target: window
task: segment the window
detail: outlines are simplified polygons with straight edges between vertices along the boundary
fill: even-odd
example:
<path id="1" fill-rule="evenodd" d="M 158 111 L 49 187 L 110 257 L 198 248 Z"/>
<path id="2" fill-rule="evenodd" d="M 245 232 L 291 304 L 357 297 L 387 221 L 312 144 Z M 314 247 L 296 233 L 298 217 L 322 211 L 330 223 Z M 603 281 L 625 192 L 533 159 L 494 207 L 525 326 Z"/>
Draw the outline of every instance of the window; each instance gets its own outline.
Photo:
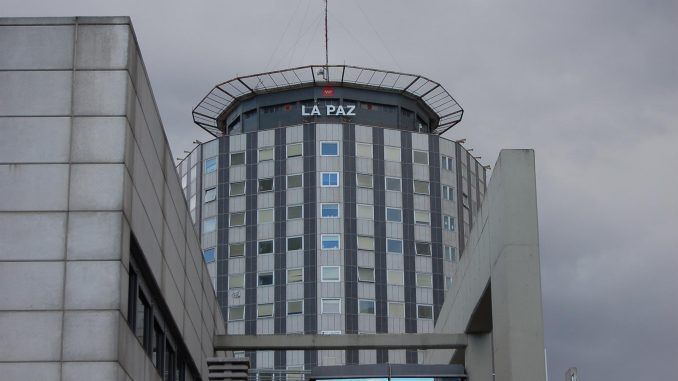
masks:
<path id="1" fill-rule="evenodd" d="M 273 317 L 274 308 L 274 304 L 272 303 L 268 303 L 264 304 L 259 304 L 257 307 L 257 317 L 260 318 L 266 318 Z"/>
<path id="2" fill-rule="evenodd" d="M 374 237 L 366 236 L 358 236 L 357 239 L 357 249 L 359 250 L 363 250 L 374 251 L 375 247 Z"/>
<path id="3" fill-rule="evenodd" d="M 245 194 L 246 184 L 245 182 L 236 182 L 230 184 L 230 196 L 236 196 L 243 195 Z"/>
<path id="4" fill-rule="evenodd" d="M 358 312 L 361 314 L 375 314 L 375 302 L 376 301 L 372 300 L 359 299 L 358 304 Z"/>
<path id="5" fill-rule="evenodd" d="M 287 251 L 293 251 L 302 250 L 303 248 L 303 237 L 299 236 L 300 237 L 292 237 L 287 239 Z"/>
<path id="6" fill-rule="evenodd" d="M 371 144 L 363 143 L 356 143 L 356 157 L 372 158 L 373 156 L 373 149 Z"/>
<path id="7" fill-rule="evenodd" d="M 468 194 L 464 193 L 462 193 L 462 203 L 464 207 L 469 208 L 469 199 Z"/>
<path id="8" fill-rule="evenodd" d="M 326 314 L 341 314 L 341 299 L 335 298 L 322 298 L 321 301 L 321 313 Z"/>
<path id="9" fill-rule="evenodd" d="M 274 209 L 272 208 L 268 208 L 264 209 L 259 209 L 258 212 L 258 223 L 260 224 L 269 223 L 273 223 L 274 221 Z"/>
<path id="10" fill-rule="evenodd" d="M 442 188 L 442 198 L 451 201 L 455 200 L 454 199 L 454 191 L 452 187 L 445 185 L 443 185 Z"/>
<path id="11" fill-rule="evenodd" d="M 231 289 L 240 288 L 244 288 L 245 282 L 245 274 L 232 274 L 228 276 L 228 288 Z"/>
<path id="12" fill-rule="evenodd" d="M 339 185 L 339 173 L 337 172 L 321 172 L 321 186 L 324 187 L 338 187 Z"/>
<path id="13" fill-rule="evenodd" d="M 387 161 L 393 161 L 400 162 L 401 160 L 401 152 L 399 147 L 395 147 L 385 146 L 384 149 L 384 160 Z"/>
<path id="14" fill-rule="evenodd" d="M 340 267 L 338 266 L 321 266 L 321 281 L 324 282 L 340 282 Z"/>
<path id="15" fill-rule="evenodd" d="M 443 249 L 443 256 L 445 260 L 450 261 L 454 261 L 456 257 L 456 248 L 451 246 L 444 246 Z"/>
<path id="16" fill-rule="evenodd" d="M 336 234 L 325 234 L 321 235 L 321 249 L 324 250 L 339 250 L 340 248 L 340 235 Z"/>
<path id="17" fill-rule="evenodd" d="M 274 250 L 274 241 L 272 240 L 267 240 L 263 241 L 259 241 L 258 244 L 258 254 L 272 254 Z"/>
<path id="18" fill-rule="evenodd" d="M 374 207 L 371 205 L 360 204 L 356 204 L 356 217 L 359 219 L 368 219 L 372 220 L 374 217 Z"/>
<path id="19" fill-rule="evenodd" d="M 246 157 L 245 152 L 235 152 L 230 154 L 230 164 L 231 166 L 242 165 L 246 164 Z"/>
<path id="20" fill-rule="evenodd" d="M 194 210 L 196 206 L 196 195 L 192 195 L 189 201 L 189 210 Z"/>
<path id="21" fill-rule="evenodd" d="M 430 213 L 426 211 L 421 211 L 415 210 L 414 213 L 414 219 L 415 224 L 424 225 L 430 225 Z"/>
<path id="22" fill-rule="evenodd" d="M 392 317 L 401 318 L 405 318 L 405 307 L 404 303 L 396 302 L 389 302 L 388 305 L 388 315 Z"/>
<path id="23" fill-rule="evenodd" d="M 185 188 L 186 188 L 188 180 L 187 177 L 186 173 L 185 175 L 182 176 L 181 181 L 181 185 L 182 189 Z"/>
<path id="24" fill-rule="evenodd" d="M 375 280 L 375 273 L 374 268 L 360 267 L 358 267 L 358 281 L 363 282 L 372 282 L 372 284 Z"/>
<path id="25" fill-rule="evenodd" d="M 295 144 L 291 144 L 287 145 L 287 157 L 289 158 L 302 156 L 303 154 L 303 147 L 302 143 L 293 143 Z"/>
<path id="26" fill-rule="evenodd" d="M 426 194 L 426 195 L 430 194 L 430 189 L 429 182 L 423 181 L 419 181 L 415 180 L 413 181 L 414 193 L 419 194 Z"/>
<path id="27" fill-rule="evenodd" d="M 293 174 L 287 176 L 287 187 L 288 189 L 299 188 L 303 186 L 303 175 L 301 174 Z"/>
<path id="28" fill-rule="evenodd" d="M 429 256 L 431 256 L 431 248 L 430 243 L 424 242 L 416 242 L 415 245 L 415 251 L 416 255 Z"/>
<path id="29" fill-rule="evenodd" d="M 258 179 L 258 191 L 261 192 L 266 192 L 273 191 L 274 187 L 274 182 L 273 178 L 266 178 L 262 179 Z"/>
<path id="30" fill-rule="evenodd" d="M 445 290 L 449 290 L 451 289 L 453 284 L 452 283 L 452 277 L 447 277 L 446 275 L 445 280 Z"/>
<path id="31" fill-rule="evenodd" d="M 216 230 L 217 222 L 216 217 L 212 217 L 203 220 L 202 233 L 208 233 L 212 232 Z"/>
<path id="32" fill-rule="evenodd" d="M 203 257 L 206 263 L 211 263 L 215 261 L 216 252 L 216 248 L 210 248 L 203 250 Z"/>
<path id="33" fill-rule="evenodd" d="M 216 200 L 217 194 L 217 189 L 218 188 L 215 187 L 205 190 L 203 202 L 206 203 L 212 202 L 212 201 Z"/>
<path id="34" fill-rule="evenodd" d="M 229 257 L 243 257 L 245 254 L 245 244 L 243 243 L 231 243 L 233 244 L 229 244 Z"/>
<path id="35" fill-rule="evenodd" d="M 417 317 L 420 319 L 433 319 L 433 307 L 430 305 L 417 305 Z"/>
<path id="36" fill-rule="evenodd" d="M 196 165 L 192 167 L 189 172 L 189 178 L 194 182 L 197 176 L 197 165 Z"/>
<path id="37" fill-rule="evenodd" d="M 245 307 L 246 306 L 243 305 L 239 306 L 235 306 L 229 307 L 228 312 L 228 320 L 231 321 L 244 320 L 245 311 Z"/>
<path id="38" fill-rule="evenodd" d="M 259 162 L 265 161 L 274 160 L 274 147 L 269 147 L 265 148 L 260 148 L 258 152 L 259 154 Z"/>
<path id="39" fill-rule="evenodd" d="M 402 221 L 402 210 L 398 208 L 393 208 L 387 207 L 386 210 L 386 221 L 390 222 L 394 222 L 401 223 Z"/>
<path id="40" fill-rule="evenodd" d="M 292 301 L 288 301 L 287 304 L 287 314 L 290 315 L 298 315 L 303 314 L 303 300 L 296 300 Z"/>
<path id="41" fill-rule="evenodd" d="M 419 287 L 431 288 L 432 286 L 432 275 L 427 273 L 417 273 L 416 276 L 416 286 Z"/>
<path id="42" fill-rule="evenodd" d="M 444 215 L 443 218 L 443 229 L 451 231 L 454 231 L 455 229 L 455 221 L 454 217 L 448 215 Z"/>
<path id="43" fill-rule="evenodd" d="M 244 358 L 245 356 L 245 351 L 234 351 L 233 354 L 234 357 L 237 358 Z"/>
<path id="44" fill-rule="evenodd" d="M 299 283 L 303 282 L 303 268 L 295 268 L 293 269 L 288 269 L 287 272 L 287 283 Z"/>
<path id="45" fill-rule="evenodd" d="M 293 205 L 287 207 L 287 219 L 289 220 L 294 219 L 298 219 L 303 218 L 303 205 Z"/>
<path id="46" fill-rule="evenodd" d="M 455 170 L 454 169 L 454 163 L 452 158 L 444 155 L 442 155 L 441 158 L 441 167 L 446 170 L 451 171 Z"/>
<path id="47" fill-rule="evenodd" d="M 401 180 L 400 178 L 390 177 L 386 177 L 385 180 L 385 189 L 388 191 L 401 191 Z"/>
<path id="48" fill-rule="evenodd" d="M 239 212 L 235 213 L 231 213 L 229 217 L 229 226 L 240 226 L 245 225 L 246 216 L 245 212 Z"/>
<path id="49" fill-rule="evenodd" d="M 398 254 L 402 254 L 403 252 L 403 244 L 402 240 L 399 239 L 395 239 L 387 238 L 386 243 L 386 251 L 389 253 Z"/>
<path id="50" fill-rule="evenodd" d="M 217 168 L 217 158 L 215 157 L 211 157 L 213 158 L 209 158 L 204 161 L 204 172 L 205 174 L 215 172 Z"/>
<path id="51" fill-rule="evenodd" d="M 368 174 L 356 174 L 356 184 L 358 187 L 369 188 L 373 188 L 373 176 Z"/>
<path id="52" fill-rule="evenodd" d="M 413 150 L 413 163 L 420 164 L 429 164 L 429 157 L 428 152 L 424 151 L 417 150 Z"/>
<path id="53" fill-rule="evenodd" d="M 321 204 L 321 218 L 339 218 L 340 216 L 339 208 L 339 204 L 337 203 L 325 203 Z"/>
<path id="54" fill-rule="evenodd" d="M 321 156 L 338 156 L 339 154 L 339 142 L 335 141 L 325 141 L 320 143 L 320 150 Z"/>
<path id="55" fill-rule="evenodd" d="M 150 305 L 140 288 L 137 291 L 136 305 L 135 308 L 136 312 L 135 316 L 134 325 L 135 335 L 144 348 L 149 347 L 150 330 L 149 332 L 151 315 Z"/>
<path id="56" fill-rule="evenodd" d="M 396 285 L 404 285 L 404 272 L 401 270 L 388 270 L 387 273 L 387 284 Z"/>
<path id="57" fill-rule="evenodd" d="M 263 272 L 258 274 L 258 281 L 257 285 L 260 286 L 272 286 L 274 283 L 274 276 L 273 272 Z"/>

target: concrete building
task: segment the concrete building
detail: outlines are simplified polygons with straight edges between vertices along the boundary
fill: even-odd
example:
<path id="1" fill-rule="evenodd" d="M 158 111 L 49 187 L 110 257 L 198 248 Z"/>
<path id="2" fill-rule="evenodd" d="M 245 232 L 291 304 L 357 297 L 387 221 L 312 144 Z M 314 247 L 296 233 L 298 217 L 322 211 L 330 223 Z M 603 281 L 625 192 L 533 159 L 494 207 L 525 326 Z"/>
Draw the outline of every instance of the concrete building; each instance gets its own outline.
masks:
<path id="1" fill-rule="evenodd" d="M 485 192 L 485 169 L 463 146 L 440 135 L 460 121 L 463 110 L 441 85 L 422 76 L 347 66 L 310 66 L 232 79 L 216 86 L 194 110 L 194 122 L 218 138 L 198 146 L 177 166 L 191 216 L 201 234 L 202 249 L 231 335 L 312 334 L 432 333 L 448 288 L 454 283 L 453 272 Z M 261 351 L 247 354 L 257 369 L 278 369 L 361 363 L 418 363 L 424 356 L 415 350 L 309 351 Z"/>
<path id="2" fill-rule="evenodd" d="M 190 380 L 207 378 L 206 358 L 214 356 L 213 337 L 225 329 L 216 298 L 189 213 L 129 17 L 68 17 L 64 18 L 1 18 L 0 23 L 0 379 L 5 380 Z"/>

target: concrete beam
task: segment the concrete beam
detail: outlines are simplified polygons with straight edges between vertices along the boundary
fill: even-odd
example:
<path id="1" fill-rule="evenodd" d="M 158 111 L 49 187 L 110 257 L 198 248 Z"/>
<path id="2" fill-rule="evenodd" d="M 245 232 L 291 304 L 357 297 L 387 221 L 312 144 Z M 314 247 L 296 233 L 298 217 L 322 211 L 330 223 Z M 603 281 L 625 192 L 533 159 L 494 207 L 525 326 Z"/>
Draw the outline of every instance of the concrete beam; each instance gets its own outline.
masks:
<path id="1" fill-rule="evenodd" d="M 215 336 L 214 351 L 226 350 L 230 351 L 279 350 L 297 350 L 310 349 L 321 350 L 370 349 L 461 349 L 467 346 L 466 334 L 442 334 L 424 333 L 416 334 L 376 334 L 308 335 L 219 335 Z"/>

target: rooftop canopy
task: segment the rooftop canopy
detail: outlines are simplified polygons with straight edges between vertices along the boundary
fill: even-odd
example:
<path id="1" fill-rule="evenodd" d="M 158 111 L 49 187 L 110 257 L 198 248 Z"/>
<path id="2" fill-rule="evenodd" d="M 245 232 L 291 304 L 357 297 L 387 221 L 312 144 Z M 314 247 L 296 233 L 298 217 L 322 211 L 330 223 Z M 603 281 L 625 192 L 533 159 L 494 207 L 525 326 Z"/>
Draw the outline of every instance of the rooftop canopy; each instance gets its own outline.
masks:
<path id="1" fill-rule="evenodd" d="M 440 135 L 461 121 L 463 110 L 450 94 L 438 83 L 420 75 L 403 73 L 345 65 L 311 65 L 239 77 L 226 81 L 215 86 L 193 110 L 193 118 L 195 123 L 214 136 L 222 136 L 224 127 L 217 122 L 221 116 L 243 100 L 257 95 L 313 86 L 340 86 L 360 88 L 398 93 L 414 98 L 432 111 L 438 118 L 437 124 L 433 126 L 431 132 Z"/>

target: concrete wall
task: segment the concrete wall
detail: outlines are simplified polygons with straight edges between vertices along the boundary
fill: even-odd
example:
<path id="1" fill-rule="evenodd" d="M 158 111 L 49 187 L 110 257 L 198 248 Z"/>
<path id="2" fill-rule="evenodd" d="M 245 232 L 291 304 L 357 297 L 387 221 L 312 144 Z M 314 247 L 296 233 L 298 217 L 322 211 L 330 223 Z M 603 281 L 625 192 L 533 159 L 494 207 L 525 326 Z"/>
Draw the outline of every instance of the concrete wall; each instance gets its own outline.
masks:
<path id="1" fill-rule="evenodd" d="M 468 346 L 464 354 L 441 350 L 430 352 L 426 359 L 426 363 L 445 363 L 464 361 L 470 380 L 519 380 L 536 381 L 545 379 L 543 326 L 542 313 L 534 157 L 533 150 L 501 150 L 483 202 L 465 250 L 459 262 L 454 276 L 455 282 L 447 297 L 435 328 L 435 332 L 446 333 L 465 333 L 469 335 Z"/>
<path id="2" fill-rule="evenodd" d="M 215 332 L 225 331 L 195 230 L 187 215 L 187 208 L 130 21 L 128 17 L 80 18 L 0 18 L 0 196 L 0 350 L 0 372 L 2 380 L 84 380 L 152 380 L 161 378 L 127 324 L 129 249 L 130 234 L 136 236 L 151 271 L 146 280 L 157 285 L 186 347 L 204 380 L 207 376 L 205 358 L 213 355 L 212 340 Z"/>

